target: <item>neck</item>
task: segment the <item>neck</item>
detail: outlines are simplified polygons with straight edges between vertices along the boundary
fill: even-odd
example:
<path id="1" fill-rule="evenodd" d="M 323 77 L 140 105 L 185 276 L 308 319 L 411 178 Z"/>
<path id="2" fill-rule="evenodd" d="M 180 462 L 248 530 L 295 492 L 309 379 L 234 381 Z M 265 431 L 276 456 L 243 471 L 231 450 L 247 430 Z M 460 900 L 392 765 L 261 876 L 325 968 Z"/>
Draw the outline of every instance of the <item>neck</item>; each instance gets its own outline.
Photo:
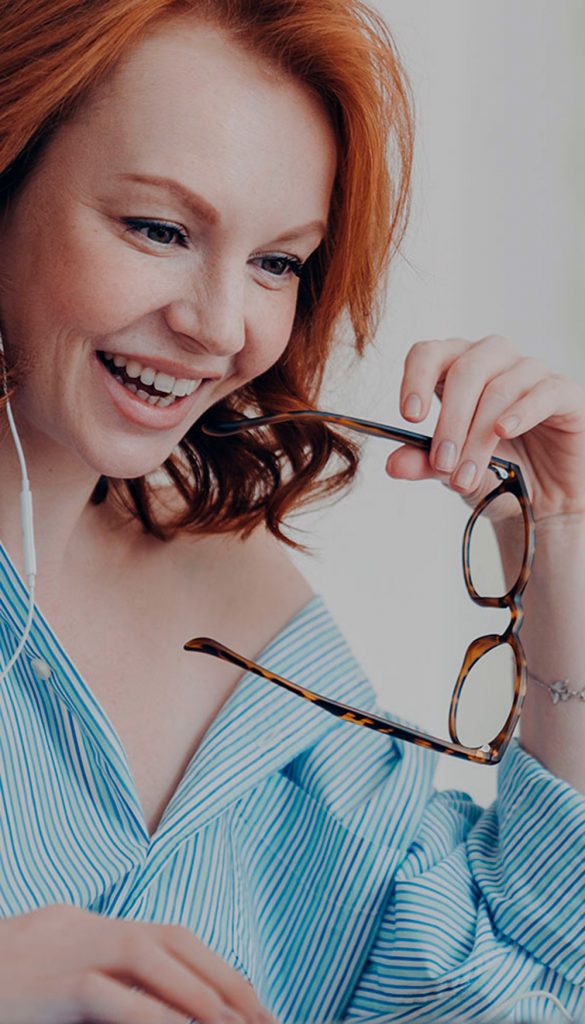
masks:
<path id="1" fill-rule="evenodd" d="M 33 508 L 33 521 L 37 568 L 36 591 L 48 594 L 58 589 L 59 581 L 84 563 L 87 556 L 110 543 L 114 546 L 115 524 L 111 507 L 106 503 L 95 507 L 90 499 L 100 474 L 62 446 L 42 435 L 14 416 L 25 459 Z M 26 582 L 24 563 L 20 502 L 22 486 L 22 470 L 6 415 L 0 441 L 0 477 L 2 484 L 0 495 L 0 539 L 22 578 Z"/>

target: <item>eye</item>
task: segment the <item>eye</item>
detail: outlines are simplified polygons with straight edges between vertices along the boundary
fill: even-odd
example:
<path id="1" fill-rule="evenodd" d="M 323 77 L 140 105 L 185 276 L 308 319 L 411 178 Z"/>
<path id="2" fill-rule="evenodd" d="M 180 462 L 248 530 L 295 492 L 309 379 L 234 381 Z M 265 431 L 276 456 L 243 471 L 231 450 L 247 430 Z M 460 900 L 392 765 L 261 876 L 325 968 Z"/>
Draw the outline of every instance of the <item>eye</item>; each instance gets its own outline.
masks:
<path id="1" fill-rule="evenodd" d="M 261 269 L 273 276 L 278 277 L 285 277 L 293 274 L 300 278 L 302 274 L 304 264 L 296 257 L 274 254 L 254 258 L 253 262 L 261 267 Z"/>
<path id="2" fill-rule="evenodd" d="M 169 242 L 165 239 L 176 239 L 181 247 L 187 247 L 187 236 L 181 229 L 174 225 L 163 222 L 140 219 L 128 218 L 123 218 L 123 222 L 128 226 L 129 230 L 138 233 L 145 231 L 151 233 L 156 237 L 149 237 L 148 240 L 169 248 Z"/>

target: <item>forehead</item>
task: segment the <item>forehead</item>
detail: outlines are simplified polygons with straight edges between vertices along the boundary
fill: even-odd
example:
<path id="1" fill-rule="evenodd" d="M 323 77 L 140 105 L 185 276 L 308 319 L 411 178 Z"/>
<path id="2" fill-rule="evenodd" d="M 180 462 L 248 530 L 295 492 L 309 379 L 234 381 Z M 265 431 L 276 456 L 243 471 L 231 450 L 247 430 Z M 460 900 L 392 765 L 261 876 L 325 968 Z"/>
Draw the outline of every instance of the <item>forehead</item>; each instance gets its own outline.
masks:
<path id="1" fill-rule="evenodd" d="M 302 82 L 278 72 L 217 29 L 187 17 L 160 25 L 136 45 L 91 95 L 71 129 L 84 135 L 84 145 L 76 150 L 88 157 L 88 168 L 94 175 L 126 173 L 130 170 L 153 175 L 171 175 L 205 194 L 214 205 L 245 186 L 246 196 L 268 199 L 267 188 L 279 204 L 285 196 L 288 204 L 320 217 L 326 212 L 336 165 L 336 142 L 321 100 Z"/>

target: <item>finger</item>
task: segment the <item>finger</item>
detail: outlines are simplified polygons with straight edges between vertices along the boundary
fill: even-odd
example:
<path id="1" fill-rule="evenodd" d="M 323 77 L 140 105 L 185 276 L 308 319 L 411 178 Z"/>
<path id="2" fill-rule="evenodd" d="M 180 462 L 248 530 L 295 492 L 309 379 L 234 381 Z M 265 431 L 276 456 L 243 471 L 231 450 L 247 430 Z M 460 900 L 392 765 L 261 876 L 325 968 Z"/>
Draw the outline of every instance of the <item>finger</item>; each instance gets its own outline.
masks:
<path id="1" fill-rule="evenodd" d="M 272 1024 L 273 1019 L 259 1001 L 253 988 L 245 978 L 239 974 L 217 954 L 194 936 L 188 929 L 174 925 L 159 925 L 163 937 L 163 941 L 167 950 L 187 967 L 213 986 L 225 1003 L 253 1024 Z"/>
<path id="2" fill-rule="evenodd" d="M 200 976 L 198 965 L 188 967 L 165 948 L 143 938 L 134 942 L 124 964 L 124 977 L 129 976 L 147 991 L 170 1007 L 196 1018 L 203 1024 L 243 1024 L 244 1019 L 225 1003 L 218 992 L 217 987 Z M 119 978 L 120 972 L 109 970 L 109 974 Z"/>
<path id="3" fill-rule="evenodd" d="M 400 392 L 400 405 L 401 413 L 404 418 L 419 421 L 425 418 L 429 413 L 434 390 L 437 381 L 455 359 L 472 346 L 472 342 L 458 338 L 450 338 L 443 341 L 437 339 L 417 342 L 412 345 L 405 359 Z M 419 411 L 410 411 L 409 404 L 412 399 L 418 400 Z"/>
<path id="4" fill-rule="evenodd" d="M 449 474 L 452 486 L 467 491 L 471 490 L 483 475 L 499 439 L 494 429 L 496 422 L 513 403 L 526 394 L 544 377 L 551 373 L 538 359 L 524 358 L 517 361 L 508 371 L 492 376 L 477 396 L 478 386 L 473 385 L 469 388 L 474 404 L 472 409 L 468 397 L 457 390 L 458 381 L 449 375 L 441 414 L 436 427 L 431 450 L 431 462 L 438 471 Z"/>
<path id="5" fill-rule="evenodd" d="M 515 395 L 520 381 L 526 391 L 542 373 L 544 368 L 536 369 L 536 360 L 518 360 L 517 354 L 513 350 L 496 345 L 489 346 L 479 343 L 453 363 L 448 370 L 444 384 L 441 409 L 434 432 L 430 455 L 431 463 L 439 473 L 453 474 L 463 461 L 462 450 L 470 431 L 477 430 L 477 410 L 481 401 L 487 396 L 497 415 L 511 401 L 508 392 Z M 519 368 L 507 384 L 502 383 L 504 375 L 515 368 Z"/>
<path id="6" fill-rule="evenodd" d="M 90 1020 L 96 1024 L 189 1024 L 189 1018 L 145 994 L 133 991 L 124 985 L 113 979 L 97 973 L 89 973 L 82 976 L 77 976 L 73 985 L 73 1009 L 76 1019 Z"/>
<path id="7" fill-rule="evenodd" d="M 409 445 L 403 445 L 394 451 L 388 458 L 386 464 L 386 472 L 395 479 L 419 480 L 435 478 L 436 474 L 430 463 L 427 452 Z"/>
<path id="8" fill-rule="evenodd" d="M 448 374 L 444 389 L 441 415 L 436 426 L 430 454 L 405 447 L 390 456 L 387 465 L 390 475 L 413 479 L 423 479 L 439 475 L 445 483 L 448 476 L 454 479 L 459 468 L 466 463 L 474 463 L 478 468 L 477 480 L 487 465 L 499 440 L 494 431 L 494 421 L 498 420 L 511 405 L 516 408 L 517 400 L 531 390 L 536 383 L 550 372 L 541 361 L 531 357 L 523 357 L 515 362 L 510 369 L 493 377 L 485 386 L 482 394 L 479 385 L 463 388 L 462 378 L 455 378 L 453 370 Z M 452 462 L 438 461 L 439 450 L 445 442 L 451 451 Z M 471 489 L 473 482 L 463 489 Z M 486 373 L 485 366 L 480 372 Z M 477 439 L 473 444 L 473 434 Z"/>
<path id="9" fill-rule="evenodd" d="M 510 438 L 527 432 L 540 423 L 546 421 L 567 431 L 582 430 L 585 402 L 583 389 L 575 382 L 567 378 L 552 374 L 538 383 L 530 392 L 512 403 L 498 418 L 493 430 L 500 436 Z"/>
<path id="10" fill-rule="evenodd" d="M 538 361 L 523 361 L 531 364 L 527 366 L 518 365 L 508 374 L 496 379 L 486 388 L 478 406 L 472 425 L 461 447 L 459 458 L 451 478 L 451 486 L 462 491 L 471 491 L 483 477 L 499 439 L 495 426 L 496 422 L 521 398 L 533 403 L 539 389 L 547 389 L 548 376 L 534 382 L 534 378 L 538 373 L 549 372 L 538 367 Z M 533 382 L 531 387 L 527 382 Z"/>
<path id="11" fill-rule="evenodd" d="M 451 478 L 451 485 L 462 492 L 470 492 L 484 476 L 502 434 L 496 430 L 496 423 L 505 416 L 512 417 L 511 426 L 518 425 L 519 419 L 509 410 L 517 407 L 518 401 L 528 402 L 531 409 L 534 398 L 541 388 L 546 392 L 548 378 L 537 381 L 533 387 L 527 387 L 527 378 L 514 368 L 514 372 L 508 375 L 517 386 L 519 398 L 510 397 L 512 390 L 509 381 L 499 394 L 493 391 L 487 391 L 486 395 L 480 402 L 470 430 L 462 446 L 459 459 Z M 506 398 L 506 389 L 509 393 Z"/>
<path id="12" fill-rule="evenodd" d="M 456 364 L 465 377 L 467 365 L 471 367 L 469 376 L 473 376 L 474 370 L 484 371 L 485 380 L 490 370 L 492 375 L 509 366 L 518 358 L 517 352 L 507 338 L 497 335 L 490 335 L 476 342 L 458 338 L 420 342 L 412 346 L 406 358 L 401 386 L 401 411 L 405 418 L 419 420 L 428 415 L 434 393 L 443 398 L 446 378 Z M 408 408 L 411 397 L 420 397 L 422 408 L 421 415 L 411 415 Z"/>

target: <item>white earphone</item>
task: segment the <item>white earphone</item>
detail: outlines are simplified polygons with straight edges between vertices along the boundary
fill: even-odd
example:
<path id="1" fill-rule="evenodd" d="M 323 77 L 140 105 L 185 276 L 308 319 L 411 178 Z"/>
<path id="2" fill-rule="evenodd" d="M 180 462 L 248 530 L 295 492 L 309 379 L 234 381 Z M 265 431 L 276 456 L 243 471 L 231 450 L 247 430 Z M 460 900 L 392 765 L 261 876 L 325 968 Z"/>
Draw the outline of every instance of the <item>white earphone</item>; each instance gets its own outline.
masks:
<path id="1" fill-rule="evenodd" d="M 20 505 L 24 558 L 25 573 L 29 589 L 29 604 L 28 615 L 24 633 L 14 654 L 6 667 L 0 671 L 0 683 L 4 680 L 19 656 L 30 633 L 34 611 L 34 595 L 35 579 L 37 571 L 34 536 L 32 499 L 23 450 L 17 431 L 9 400 L 6 407 L 10 427 L 16 448 L 21 468 L 22 486 L 20 497 Z M 5 368 L 3 372 L 4 382 L 4 394 L 8 393 Z M 4 353 L 3 338 L 0 330 L 0 350 Z"/>

